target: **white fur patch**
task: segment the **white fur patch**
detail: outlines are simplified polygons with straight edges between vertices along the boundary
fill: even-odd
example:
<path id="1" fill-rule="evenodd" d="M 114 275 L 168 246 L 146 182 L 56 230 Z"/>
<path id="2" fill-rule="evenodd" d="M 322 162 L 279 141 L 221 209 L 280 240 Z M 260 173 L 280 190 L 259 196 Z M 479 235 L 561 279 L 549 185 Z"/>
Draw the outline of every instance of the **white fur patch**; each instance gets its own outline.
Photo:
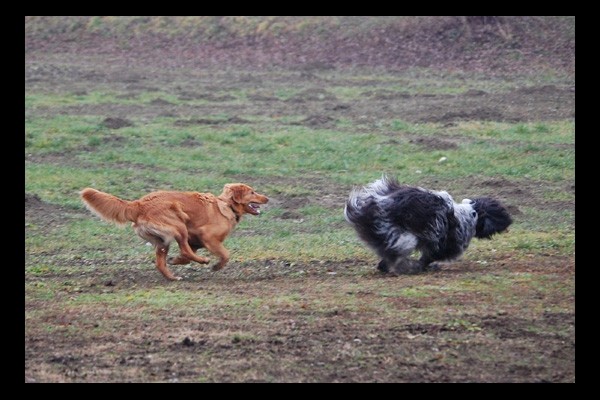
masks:
<path id="1" fill-rule="evenodd" d="M 453 207 L 455 203 L 452 197 L 448 192 L 444 191 L 433 191 L 431 192 L 441 197 L 446 203 L 449 207 Z"/>
<path id="2" fill-rule="evenodd" d="M 389 248 L 394 250 L 399 253 L 404 253 L 411 252 L 417 245 L 418 241 L 416 236 L 411 233 L 406 232 L 400 235 L 394 243 L 390 244 Z"/>
<path id="3" fill-rule="evenodd" d="M 455 204 L 454 209 L 454 213 L 456 217 L 459 221 L 459 227 L 458 232 L 462 239 L 461 241 L 463 249 L 466 249 L 472 238 L 475 232 L 475 228 L 477 223 L 478 216 L 474 209 L 470 203 L 462 203 L 460 204 Z"/>
<path id="4" fill-rule="evenodd" d="M 378 202 L 390 196 L 383 194 L 389 191 L 389 183 L 386 177 L 379 179 L 357 191 L 357 195 L 361 201 L 365 202 L 368 198 L 372 198 Z"/>
<path id="5" fill-rule="evenodd" d="M 158 229 L 155 227 L 150 226 L 141 224 L 136 224 L 133 226 L 135 231 L 140 237 L 149 242 L 154 246 L 167 246 L 174 241 L 174 237 L 173 233 L 166 229 Z"/>

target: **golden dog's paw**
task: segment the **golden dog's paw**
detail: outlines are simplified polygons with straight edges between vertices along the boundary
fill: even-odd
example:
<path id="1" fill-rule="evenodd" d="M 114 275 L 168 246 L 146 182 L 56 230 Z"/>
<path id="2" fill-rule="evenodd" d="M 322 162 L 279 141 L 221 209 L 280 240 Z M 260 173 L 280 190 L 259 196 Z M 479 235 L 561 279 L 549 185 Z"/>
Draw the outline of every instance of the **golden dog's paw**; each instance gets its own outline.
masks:
<path id="1" fill-rule="evenodd" d="M 190 262 L 180 257 L 169 256 L 166 261 L 168 265 L 181 265 L 189 263 Z"/>

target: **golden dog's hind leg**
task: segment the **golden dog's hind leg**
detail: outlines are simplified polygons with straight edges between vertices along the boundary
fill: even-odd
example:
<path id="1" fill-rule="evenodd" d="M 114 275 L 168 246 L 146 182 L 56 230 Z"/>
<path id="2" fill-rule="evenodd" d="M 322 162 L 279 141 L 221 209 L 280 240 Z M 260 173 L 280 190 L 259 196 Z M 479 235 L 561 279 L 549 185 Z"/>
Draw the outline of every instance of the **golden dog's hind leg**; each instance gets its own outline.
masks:
<path id="1" fill-rule="evenodd" d="M 170 280 L 181 280 L 182 278 L 174 275 L 169 269 L 166 264 L 166 260 L 169 247 L 167 246 L 156 246 L 156 265 L 158 269 L 163 275 L 166 278 Z"/>

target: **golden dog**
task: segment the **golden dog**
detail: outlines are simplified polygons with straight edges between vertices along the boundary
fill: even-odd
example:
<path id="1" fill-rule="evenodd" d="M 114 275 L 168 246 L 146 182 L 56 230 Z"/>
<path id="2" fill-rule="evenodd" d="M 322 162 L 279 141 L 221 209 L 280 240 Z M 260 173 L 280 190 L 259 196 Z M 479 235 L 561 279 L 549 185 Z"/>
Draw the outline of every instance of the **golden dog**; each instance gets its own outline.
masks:
<path id="1" fill-rule="evenodd" d="M 222 194 L 218 196 L 208 193 L 171 191 L 159 191 L 151 193 L 137 200 L 127 201 L 106 193 L 90 188 L 83 189 L 80 193 L 81 198 L 88 209 L 107 221 L 122 224 L 131 221 L 134 230 L 140 237 L 149 242 L 155 247 L 157 268 L 168 280 L 181 280 L 167 268 L 167 256 L 170 244 L 176 240 L 180 250 L 179 256 L 169 260 L 170 264 L 186 264 L 193 260 L 204 265 L 210 262 L 208 258 L 198 256 L 195 252 L 202 246 L 220 259 L 213 267 L 215 271 L 223 268 L 229 260 L 229 251 L 222 245 L 225 239 L 246 213 L 256 215 L 260 214 L 259 205 L 267 203 L 269 197 L 256 193 L 250 186 L 240 183 L 225 184 Z"/>

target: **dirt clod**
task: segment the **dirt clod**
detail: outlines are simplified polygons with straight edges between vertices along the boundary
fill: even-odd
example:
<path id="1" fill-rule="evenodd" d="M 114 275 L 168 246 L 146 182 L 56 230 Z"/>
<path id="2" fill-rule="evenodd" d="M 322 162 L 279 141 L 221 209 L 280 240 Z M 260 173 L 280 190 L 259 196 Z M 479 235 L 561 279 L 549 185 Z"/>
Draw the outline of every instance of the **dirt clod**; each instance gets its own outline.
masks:
<path id="1" fill-rule="evenodd" d="M 126 119 L 117 117 L 107 117 L 102 123 L 104 126 L 110 129 L 119 129 L 125 127 L 133 126 L 132 122 Z"/>

